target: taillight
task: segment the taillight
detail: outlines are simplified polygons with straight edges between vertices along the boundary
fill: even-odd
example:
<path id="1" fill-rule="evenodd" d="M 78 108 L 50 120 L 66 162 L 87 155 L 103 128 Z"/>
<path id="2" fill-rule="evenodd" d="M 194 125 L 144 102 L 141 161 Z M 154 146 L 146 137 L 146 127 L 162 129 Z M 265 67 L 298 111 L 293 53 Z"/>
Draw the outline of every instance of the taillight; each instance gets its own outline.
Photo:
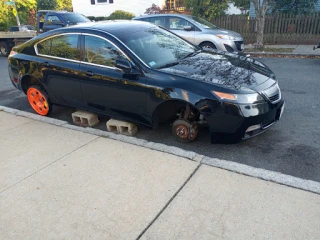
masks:
<path id="1" fill-rule="evenodd" d="M 17 52 L 13 50 L 12 49 L 9 55 L 9 57 L 11 57 L 17 54 Z"/>

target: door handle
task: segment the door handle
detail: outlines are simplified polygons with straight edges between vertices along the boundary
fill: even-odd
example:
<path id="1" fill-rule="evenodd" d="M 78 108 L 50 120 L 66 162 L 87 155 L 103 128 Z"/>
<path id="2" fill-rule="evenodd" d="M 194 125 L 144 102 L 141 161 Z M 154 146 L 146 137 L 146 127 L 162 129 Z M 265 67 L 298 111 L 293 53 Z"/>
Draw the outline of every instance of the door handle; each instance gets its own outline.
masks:
<path id="1" fill-rule="evenodd" d="M 45 62 L 42 64 L 46 67 L 49 67 L 51 65 L 47 62 Z"/>
<path id="2" fill-rule="evenodd" d="M 88 76 L 93 76 L 95 74 L 91 71 L 87 71 L 86 74 Z"/>

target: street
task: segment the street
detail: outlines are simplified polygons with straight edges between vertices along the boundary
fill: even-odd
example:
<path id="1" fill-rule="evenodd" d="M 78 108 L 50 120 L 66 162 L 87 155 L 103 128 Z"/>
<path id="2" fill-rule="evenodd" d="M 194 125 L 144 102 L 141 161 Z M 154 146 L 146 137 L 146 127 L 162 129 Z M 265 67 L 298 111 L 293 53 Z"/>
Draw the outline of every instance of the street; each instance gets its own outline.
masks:
<path id="1" fill-rule="evenodd" d="M 320 88 L 319 75 L 320 59 L 299 59 L 275 58 L 273 59 L 259 59 L 274 71 L 279 81 L 283 96 L 286 101 L 286 107 L 282 119 L 266 132 L 256 137 L 237 144 L 223 145 L 225 144 L 211 144 L 209 133 L 204 129 L 200 129 L 200 137 L 194 142 L 189 144 L 185 144 L 178 142 L 172 137 L 170 125 L 165 125 L 156 130 L 152 130 L 143 126 L 139 126 L 139 131 L 135 137 L 172 146 L 178 147 L 211 157 L 217 158 L 240 163 L 255 167 L 278 172 L 301 178 L 320 182 L 320 144 L 320 127 L 318 123 L 320 118 L 320 102 L 318 98 L 318 93 Z M 29 112 L 33 112 L 27 101 L 26 96 L 22 93 L 14 88 L 9 79 L 7 67 L 7 59 L 0 56 L 0 75 L 2 76 L 0 80 L 0 105 L 9 107 Z M 54 106 L 51 117 L 67 121 L 72 122 L 71 114 L 75 109 Z M 106 130 L 105 123 L 106 118 L 103 118 L 98 128 Z"/>

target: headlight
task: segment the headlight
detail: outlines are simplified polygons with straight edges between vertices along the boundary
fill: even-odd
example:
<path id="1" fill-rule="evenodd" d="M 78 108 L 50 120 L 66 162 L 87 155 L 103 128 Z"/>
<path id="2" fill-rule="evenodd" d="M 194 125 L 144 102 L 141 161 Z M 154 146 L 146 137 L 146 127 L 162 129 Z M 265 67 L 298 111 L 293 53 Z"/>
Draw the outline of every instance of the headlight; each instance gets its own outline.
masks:
<path id="1" fill-rule="evenodd" d="M 218 34 L 217 36 L 222 39 L 231 40 L 236 40 L 236 38 L 228 35 L 224 35 Z"/>
<path id="2" fill-rule="evenodd" d="M 214 91 L 211 92 L 221 100 L 225 100 L 233 102 L 235 102 L 243 104 L 250 104 L 259 102 L 264 101 L 263 97 L 261 97 L 258 93 L 246 94 L 233 94 Z"/>

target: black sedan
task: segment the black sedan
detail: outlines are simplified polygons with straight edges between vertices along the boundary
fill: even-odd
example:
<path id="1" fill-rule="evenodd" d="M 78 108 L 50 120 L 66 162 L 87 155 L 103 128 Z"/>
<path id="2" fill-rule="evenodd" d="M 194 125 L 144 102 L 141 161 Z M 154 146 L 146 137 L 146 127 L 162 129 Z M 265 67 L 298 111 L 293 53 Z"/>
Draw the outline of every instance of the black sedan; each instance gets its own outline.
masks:
<path id="1" fill-rule="evenodd" d="M 238 140 L 255 136 L 274 124 L 281 117 L 284 107 L 284 102 L 275 76 L 271 70 L 263 64 L 253 59 L 228 53 L 202 50 L 168 31 L 150 23 L 135 21 L 110 21 L 80 25 L 54 30 L 40 35 L 13 49 L 9 57 L 9 75 L 14 86 L 25 93 L 32 108 L 39 114 L 44 116 L 49 114 L 53 104 L 69 106 L 112 117 L 155 127 L 166 121 L 172 121 L 172 132 L 177 139 L 184 142 L 192 141 L 197 137 L 199 124 L 208 125 L 213 140 L 217 140 L 221 137 L 228 136 Z"/>

